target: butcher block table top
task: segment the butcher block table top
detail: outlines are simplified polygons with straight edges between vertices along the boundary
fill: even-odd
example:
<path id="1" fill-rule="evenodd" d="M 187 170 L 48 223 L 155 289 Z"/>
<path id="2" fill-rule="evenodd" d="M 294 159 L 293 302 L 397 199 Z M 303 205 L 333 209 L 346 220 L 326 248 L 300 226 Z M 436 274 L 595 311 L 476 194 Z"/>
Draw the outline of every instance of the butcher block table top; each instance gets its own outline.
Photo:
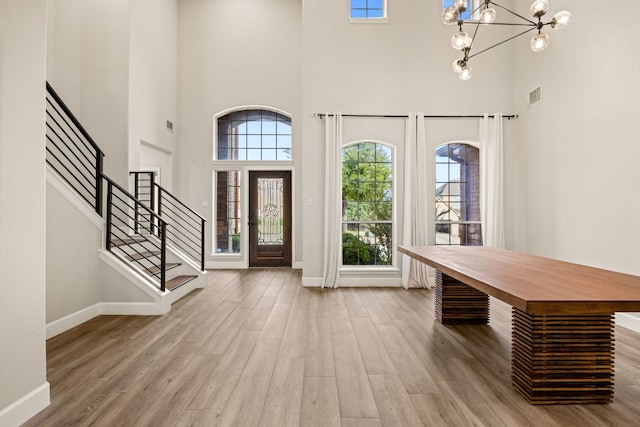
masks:
<path id="1" fill-rule="evenodd" d="M 399 251 L 438 270 L 443 273 L 521 310 L 534 314 L 564 315 L 579 314 L 602 314 L 618 312 L 640 312 L 640 277 L 562 261 L 489 247 L 455 246 L 399 246 Z"/>

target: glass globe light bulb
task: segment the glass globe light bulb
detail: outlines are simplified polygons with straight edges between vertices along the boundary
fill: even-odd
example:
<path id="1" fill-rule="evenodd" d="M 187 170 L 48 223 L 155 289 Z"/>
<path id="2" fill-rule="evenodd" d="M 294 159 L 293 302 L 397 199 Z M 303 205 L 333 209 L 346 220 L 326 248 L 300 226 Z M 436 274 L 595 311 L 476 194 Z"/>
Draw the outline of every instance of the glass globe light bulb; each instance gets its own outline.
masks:
<path id="1" fill-rule="evenodd" d="M 549 7 L 549 1 L 547 0 L 535 0 L 532 5 L 531 4 L 530 11 L 531 15 L 538 18 L 544 15 L 548 11 Z"/>
<path id="2" fill-rule="evenodd" d="M 480 23 L 487 24 L 493 23 L 496 19 L 497 14 L 495 9 L 493 8 L 487 8 L 482 11 L 479 18 Z"/>
<path id="3" fill-rule="evenodd" d="M 446 25 L 452 25 L 456 23 L 457 23 L 458 18 L 459 14 L 458 9 L 452 6 L 451 6 L 444 9 L 441 16 L 442 20 L 442 22 Z"/>
<path id="4" fill-rule="evenodd" d="M 470 47 L 472 40 L 470 36 L 464 31 L 456 32 L 452 37 L 451 42 L 453 49 L 461 50 Z"/>
<path id="5" fill-rule="evenodd" d="M 531 48 L 534 52 L 538 52 L 542 51 L 548 47 L 549 42 L 549 38 L 547 34 L 542 33 L 537 35 L 532 38 L 530 44 Z"/>
<path id="6" fill-rule="evenodd" d="M 459 74 L 459 78 L 462 80 L 468 80 L 471 78 L 472 74 L 472 68 L 467 66 L 464 66 Z"/>
<path id="7" fill-rule="evenodd" d="M 453 71 L 457 73 L 460 73 L 462 70 L 466 65 L 466 64 L 463 59 L 458 59 L 453 62 L 452 67 Z"/>
<path id="8" fill-rule="evenodd" d="M 455 0 L 454 5 L 460 12 L 463 12 L 467 10 L 468 4 L 468 0 Z"/>
<path id="9" fill-rule="evenodd" d="M 560 11 L 554 15 L 554 17 L 551 22 L 551 27 L 555 29 L 562 29 L 566 28 L 569 24 L 571 19 L 571 13 L 567 11 Z"/>

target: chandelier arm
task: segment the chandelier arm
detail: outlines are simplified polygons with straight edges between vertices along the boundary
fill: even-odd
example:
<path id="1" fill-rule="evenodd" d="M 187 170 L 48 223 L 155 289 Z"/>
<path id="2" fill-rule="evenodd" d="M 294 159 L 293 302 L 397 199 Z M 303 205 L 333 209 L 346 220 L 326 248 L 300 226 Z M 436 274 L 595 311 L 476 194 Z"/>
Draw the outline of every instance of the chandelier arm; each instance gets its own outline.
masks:
<path id="1" fill-rule="evenodd" d="M 479 10 L 484 6 L 485 6 L 485 3 L 483 3 L 477 7 L 470 12 L 471 17 L 472 16 Z"/>
<path id="2" fill-rule="evenodd" d="M 493 25 L 512 26 L 525 26 L 530 27 L 535 26 L 538 24 L 530 23 L 504 23 L 500 22 L 484 23 L 480 22 L 482 21 L 474 20 L 463 20 L 462 23 L 465 24 L 472 24 L 470 25 L 479 24 L 485 26 Z M 545 23 L 547 24 L 542 24 L 544 25 L 548 25 L 551 23 Z"/>
<path id="3" fill-rule="evenodd" d="M 473 35 L 472 40 L 471 38 L 471 43 L 469 47 L 469 51 L 472 48 L 475 41 L 476 36 L 478 32 L 479 26 L 480 26 L 479 21 L 476 25 Z"/>
<path id="4" fill-rule="evenodd" d="M 498 43 L 493 45 L 474 54 L 467 57 L 467 59 L 470 59 L 493 48 L 503 44 L 529 32 L 536 29 L 536 27 L 533 27 L 516 35 Z"/>
<path id="5" fill-rule="evenodd" d="M 492 1 L 489 2 L 489 3 L 506 11 L 512 14 L 513 15 L 518 17 L 532 24 L 537 25 L 536 22 L 533 21 L 504 7 Z"/>

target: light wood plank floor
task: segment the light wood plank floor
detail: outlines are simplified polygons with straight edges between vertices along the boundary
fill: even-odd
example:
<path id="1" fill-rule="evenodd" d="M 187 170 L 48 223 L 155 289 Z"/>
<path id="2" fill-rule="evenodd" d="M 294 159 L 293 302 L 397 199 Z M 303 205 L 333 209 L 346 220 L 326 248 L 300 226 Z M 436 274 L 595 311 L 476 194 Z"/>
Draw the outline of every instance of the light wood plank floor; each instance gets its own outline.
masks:
<path id="1" fill-rule="evenodd" d="M 127 316 L 101 316 L 47 341 L 48 379 L 51 385 L 52 404 L 25 425 L 37 426 L 321 426 L 640 426 L 640 335 L 620 327 L 616 329 L 616 383 L 614 403 L 607 405 L 563 406 L 532 406 L 513 391 L 510 382 L 510 306 L 491 299 L 491 325 L 445 327 L 434 321 L 432 290 L 376 289 L 349 289 L 327 290 L 302 288 L 300 272 L 288 269 L 259 269 L 243 271 L 210 271 L 208 288 L 194 292 L 175 304 L 168 315 L 157 317 Z"/>

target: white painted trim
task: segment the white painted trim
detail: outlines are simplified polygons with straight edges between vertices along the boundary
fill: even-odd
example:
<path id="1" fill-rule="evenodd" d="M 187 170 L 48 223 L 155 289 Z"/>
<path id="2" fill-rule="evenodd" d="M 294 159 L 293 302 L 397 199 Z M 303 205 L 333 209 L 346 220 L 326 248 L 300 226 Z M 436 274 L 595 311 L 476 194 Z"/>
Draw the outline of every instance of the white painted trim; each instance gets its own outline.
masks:
<path id="1" fill-rule="evenodd" d="M 171 150 L 165 148 L 150 142 L 140 139 L 140 144 L 156 150 L 161 152 L 165 154 L 171 155 L 173 154 Z"/>
<path id="2" fill-rule="evenodd" d="M 635 314 L 625 313 L 615 313 L 615 324 L 626 328 L 631 330 L 635 332 L 640 332 L 640 316 Z"/>
<path id="3" fill-rule="evenodd" d="M 154 302 L 150 303 L 128 302 L 104 302 L 100 304 L 100 315 L 156 315 L 165 314 L 165 313 L 160 304 Z"/>
<path id="4" fill-rule="evenodd" d="M 47 183 L 51 185 L 63 197 L 70 203 L 97 227 L 102 231 L 105 227 L 105 220 L 96 213 L 87 203 L 83 198 L 78 195 L 76 191 L 72 188 L 47 164 L 47 173 L 46 177 Z"/>
<path id="5" fill-rule="evenodd" d="M 140 303 L 121 302 L 102 302 L 90 306 L 57 320 L 51 322 L 46 325 L 46 340 L 52 338 L 100 315 L 155 315 L 164 314 L 161 306 L 159 302 Z"/>
<path id="6" fill-rule="evenodd" d="M 323 279 L 322 277 L 304 277 L 303 275 L 302 279 L 302 283 L 303 287 L 322 287 Z"/>
<path id="7" fill-rule="evenodd" d="M 98 303 L 81 310 L 46 324 L 46 338 L 47 340 L 53 337 L 71 329 L 101 314 L 101 310 L 100 303 Z"/>
<path id="8" fill-rule="evenodd" d="M 401 287 L 402 285 L 400 277 L 367 277 L 363 276 L 357 277 L 346 277 L 343 275 L 340 279 L 340 287 Z"/>
<path id="9" fill-rule="evenodd" d="M 226 269 L 247 269 L 248 267 L 247 263 L 243 260 L 239 261 L 209 261 L 205 262 L 205 267 L 207 270 Z"/>
<path id="10" fill-rule="evenodd" d="M 293 262 L 292 269 L 302 270 L 303 268 L 303 262 Z"/>
<path id="11" fill-rule="evenodd" d="M 340 287 L 401 287 L 402 285 L 400 277 L 390 277 L 386 278 L 378 277 L 365 277 L 361 276 L 357 277 L 349 277 L 341 276 L 340 281 Z M 322 277 L 302 277 L 302 283 L 303 287 L 322 287 L 323 279 Z"/>
<path id="12" fill-rule="evenodd" d="M 50 386 L 48 382 L 45 382 L 9 405 L 7 407 L 0 409 L 0 426 L 19 426 L 28 420 L 50 404 Z"/>
<path id="13" fill-rule="evenodd" d="M 349 23 L 354 24 L 385 24 L 389 22 L 389 19 L 385 17 L 381 18 L 349 18 Z"/>

